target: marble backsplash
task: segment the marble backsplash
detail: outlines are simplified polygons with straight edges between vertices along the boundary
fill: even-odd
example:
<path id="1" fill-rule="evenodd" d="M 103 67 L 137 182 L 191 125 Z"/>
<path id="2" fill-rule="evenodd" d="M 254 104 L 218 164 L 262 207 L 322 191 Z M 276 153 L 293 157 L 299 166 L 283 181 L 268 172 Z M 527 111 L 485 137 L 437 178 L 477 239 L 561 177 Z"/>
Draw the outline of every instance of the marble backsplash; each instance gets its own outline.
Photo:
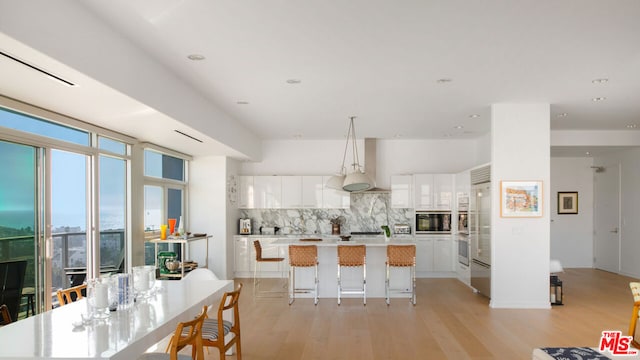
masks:
<path id="1" fill-rule="evenodd" d="M 412 224 L 414 214 L 412 208 L 390 208 L 390 193 L 352 193 L 350 199 L 350 209 L 240 209 L 240 218 L 250 218 L 252 223 L 252 234 L 259 234 L 259 227 L 280 227 L 280 234 L 331 234 L 332 227 L 330 220 L 339 217 L 344 219 L 341 226 L 341 234 L 348 234 L 352 232 L 366 232 L 381 231 L 381 225 L 389 225 L 392 229 L 394 224 Z"/>

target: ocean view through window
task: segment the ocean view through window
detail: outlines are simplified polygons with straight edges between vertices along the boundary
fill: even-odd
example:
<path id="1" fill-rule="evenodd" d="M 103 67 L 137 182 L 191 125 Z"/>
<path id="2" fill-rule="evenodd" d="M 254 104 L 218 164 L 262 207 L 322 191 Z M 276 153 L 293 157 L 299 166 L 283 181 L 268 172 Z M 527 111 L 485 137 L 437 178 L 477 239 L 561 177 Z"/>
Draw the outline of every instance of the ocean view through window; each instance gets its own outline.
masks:
<path id="1" fill-rule="evenodd" d="M 82 122 L 40 109 L 33 109 L 27 104 L 17 104 L 0 96 L 0 158 L 6 170 L 0 178 L 0 261 L 28 260 L 24 286 L 33 296 L 36 313 L 56 305 L 55 294 L 56 289 L 69 287 L 74 280 L 83 281 L 88 274 L 95 276 L 105 268 L 111 273 L 125 270 L 127 242 L 131 239 L 127 231 L 129 194 L 128 190 L 132 143 L 120 141 L 120 134 L 87 125 L 86 130 Z M 26 316 L 26 300 L 20 309 L 17 320 Z M 99 257 L 92 258 L 91 248 L 99 249 Z"/>

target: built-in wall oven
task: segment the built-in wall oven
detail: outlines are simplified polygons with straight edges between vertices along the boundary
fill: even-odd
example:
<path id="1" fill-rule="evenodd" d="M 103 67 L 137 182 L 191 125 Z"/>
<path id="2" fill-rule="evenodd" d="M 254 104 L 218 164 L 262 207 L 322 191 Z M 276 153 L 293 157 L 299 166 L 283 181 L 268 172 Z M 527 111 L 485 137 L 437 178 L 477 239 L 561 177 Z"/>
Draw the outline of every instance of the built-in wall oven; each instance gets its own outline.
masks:
<path id="1" fill-rule="evenodd" d="M 466 266 L 469 266 L 469 246 L 468 235 L 462 234 L 458 234 L 457 238 L 458 242 L 458 262 Z"/>
<path id="2" fill-rule="evenodd" d="M 415 234 L 434 234 L 451 233 L 451 211 L 416 211 Z"/>
<path id="3" fill-rule="evenodd" d="M 466 211 L 460 211 L 458 214 L 458 233 L 467 235 L 469 234 L 468 219 L 468 212 Z"/>

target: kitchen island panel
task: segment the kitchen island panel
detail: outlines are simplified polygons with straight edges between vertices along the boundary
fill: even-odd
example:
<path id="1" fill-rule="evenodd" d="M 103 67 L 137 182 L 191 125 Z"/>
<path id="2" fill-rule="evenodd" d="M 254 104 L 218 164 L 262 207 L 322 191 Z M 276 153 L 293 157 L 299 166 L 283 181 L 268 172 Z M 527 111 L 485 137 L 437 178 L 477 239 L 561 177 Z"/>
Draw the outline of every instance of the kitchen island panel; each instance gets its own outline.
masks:
<path id="1" fill-rule="evenodd" d="M 324 239 L 320 241 L 301 241 L 299 239 L 283 238 L 272 243 L 272 245 L 279 246 L 284 250 L 280 253 L 287 253 L 288 245 L 318 245 L 319 298 L 337 298 L 337 245 L 355 245 L 362 244 L 366 245 L 367 279 L 367 298 L 385 298 L 385 278 L 386 246 L 390 244 L 415 244 L 414 240 L 404 239 L 397 239 L 387 242 L 382 238 L 365 238 L 348 241 L 343 241 L 331 239 Z M 358 267 L 351 268 L 343 267 L 343 288 L 357 288 L 362 286 L 362 269 Z M 409 268 L 392 268 L 391 275 L 392 288 L 410 289 Z M 309 288 L 313 286 L 313 268 L 296 268 L 296 288 Z M 362 295 L 352 294 L 345 294 L 343 298 L 360 298 Z M 313 294 L 296 294 L 296 297 L 305 298 L 311 298 Z M 411 294 L 392 294 L 392 297 L 404 297 L 409 298 Z"/>

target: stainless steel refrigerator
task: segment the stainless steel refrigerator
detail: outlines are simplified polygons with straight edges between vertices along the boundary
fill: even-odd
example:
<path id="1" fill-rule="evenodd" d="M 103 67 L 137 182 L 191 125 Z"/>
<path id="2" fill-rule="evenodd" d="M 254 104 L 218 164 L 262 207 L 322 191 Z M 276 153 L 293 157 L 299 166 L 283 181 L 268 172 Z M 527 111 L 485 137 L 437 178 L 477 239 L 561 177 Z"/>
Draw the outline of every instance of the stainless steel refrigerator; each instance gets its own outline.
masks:
<path id="1" fill-rule="evenodd" d="M 471 286 L 480 293 L 491 298 L 491 184 L 488 180 L 487 182 L 477 183 L 471 186 L 471 192 L 469 208 L 469 237 L 471 248 L 470 260 L 471 282 Z"/>

